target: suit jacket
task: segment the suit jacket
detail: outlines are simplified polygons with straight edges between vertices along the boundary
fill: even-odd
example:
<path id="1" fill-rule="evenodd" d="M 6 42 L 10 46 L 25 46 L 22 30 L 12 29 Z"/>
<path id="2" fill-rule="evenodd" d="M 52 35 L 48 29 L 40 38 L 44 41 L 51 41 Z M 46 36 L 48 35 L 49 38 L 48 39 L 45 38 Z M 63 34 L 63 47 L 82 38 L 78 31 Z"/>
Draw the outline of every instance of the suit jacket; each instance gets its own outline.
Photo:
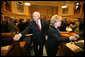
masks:
<path id="1" fill-rule="evenodd" d="M 9 32 L 17 32 L 17 26 L 12 22 L 8 22 L 8 26 Z"/>
<path id="2" fill-rule="evenodd" d="M 23 31 L 25 28 L 24 24 L 25 26 L 25 24 L 21 22 L 18 24 L 18 27 L 20 31 L 19 32 Z"/>
<path id="3" fill-rule="evenodd" d="M 48 40 L 46 42 L 46 46 L 47 50 L 56 51 L 57 52 L 59 44 L 62 42 L 69 42 L 70 41 L 69 38 L 62 39 L 60 33 L 59 34 L 55 27 L 50 27 L 48 33 Z"/>
<path id="4" fill-rule="evenodd" d="M 30 33 L 34 34 L 32 35 L 32 39 L 34 42 L 38 42 L 43 43 L 41 42 L 45 41 L 45 36 L 47 31 L 46 28 L 46 21 L 44 20 L 39 20 L 41 21 L 41 25 L 42 27 L 41 32 L 39 29 L 35 21 L 33 21 L 35 20 L 31 21 L 29 25 L 25 30 L 20 33 L 23 35 L 24 35 L 30 32 Z"/>

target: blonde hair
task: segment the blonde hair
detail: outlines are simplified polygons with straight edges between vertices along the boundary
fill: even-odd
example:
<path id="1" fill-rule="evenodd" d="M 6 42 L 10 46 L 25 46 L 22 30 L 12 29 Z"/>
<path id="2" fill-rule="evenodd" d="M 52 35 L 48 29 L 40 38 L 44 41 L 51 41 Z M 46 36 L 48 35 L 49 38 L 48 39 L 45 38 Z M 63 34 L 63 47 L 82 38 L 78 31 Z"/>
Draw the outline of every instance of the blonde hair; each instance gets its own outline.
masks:
<path id="1" fill-rule="evenodd" d="M 55 26 L 53 25 L 57 22 L 55 21 L 61 21 L 62 19 L 62 17 L 58 15 L 53 15 L 51 18 L 50 22 L 50 26 Z"/>

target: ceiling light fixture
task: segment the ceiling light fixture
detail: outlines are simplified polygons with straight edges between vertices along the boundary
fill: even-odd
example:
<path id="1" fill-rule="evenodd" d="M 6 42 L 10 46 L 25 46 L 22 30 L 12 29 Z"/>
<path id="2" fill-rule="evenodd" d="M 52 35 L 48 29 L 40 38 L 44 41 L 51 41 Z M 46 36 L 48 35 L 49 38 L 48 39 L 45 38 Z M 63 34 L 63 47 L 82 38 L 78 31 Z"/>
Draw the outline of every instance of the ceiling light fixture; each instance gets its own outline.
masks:
<path id="1" fill-rule="evenodd" d="M 67 8 L 69 6 L 62 6 L 62 8 Z"/>
<path id="2" fill-rule="evenodd" d="M 25 5 L 30 6 L 32 4 L 28 3 L 25 3 Z"/>

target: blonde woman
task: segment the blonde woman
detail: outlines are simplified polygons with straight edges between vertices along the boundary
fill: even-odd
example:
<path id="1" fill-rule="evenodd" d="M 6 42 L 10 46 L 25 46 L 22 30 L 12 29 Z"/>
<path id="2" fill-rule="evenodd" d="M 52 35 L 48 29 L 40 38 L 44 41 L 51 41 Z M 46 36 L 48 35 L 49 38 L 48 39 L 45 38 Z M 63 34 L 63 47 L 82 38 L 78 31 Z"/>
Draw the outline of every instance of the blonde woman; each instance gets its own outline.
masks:
<path id="1" fill-rule="evenodd" d="M 56 56 L 58 49 L 59 44 L 62 42 L 70 42 L 72 40 L 76 40 L 78 39 L 72 36 L 64 39 L 61 39 L 60 31 L 59 31 L 58 27 L 62 26 L 61 25 L 62 17 L 57 15 L 53 15 L 55 16 L 52 16 L 50 23 L 50 27 L 48 31 L 48 39 L 46 43 L 46 47 L 47 55 L 50 56 Z M 64 27 L 63 29 L 65 29 Z"/>

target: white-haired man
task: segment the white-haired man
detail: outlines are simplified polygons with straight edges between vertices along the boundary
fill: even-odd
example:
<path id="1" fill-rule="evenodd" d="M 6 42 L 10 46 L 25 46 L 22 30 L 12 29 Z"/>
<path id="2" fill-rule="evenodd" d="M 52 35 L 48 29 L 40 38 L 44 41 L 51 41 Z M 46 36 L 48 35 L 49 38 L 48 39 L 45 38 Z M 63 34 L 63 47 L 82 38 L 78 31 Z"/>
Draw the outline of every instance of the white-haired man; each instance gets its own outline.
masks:
<path id="1" fill-rule="evenodd" d="M 18 41 L 21 37 L 22 36 L 26 34 L 27 34 L 30 30 L 33 35 L 32 39 L 33 41 L 34 51 L 36 56 L 42 56 L 43 52 L 43 46 L 45 42 L 45 36 L 47 31 L 46 28 L 46 24 L 45 20 L 40 20 L 40 13 L 38 12 L 34 12 L 33 15 L 33 21 L 31 21 L 29 26 L 23 31 L 20 33 L 16 35 L 15 35 L 13 39 L 16 41 Z M 38 50 L 38 44 L 40 46 Z"/>

